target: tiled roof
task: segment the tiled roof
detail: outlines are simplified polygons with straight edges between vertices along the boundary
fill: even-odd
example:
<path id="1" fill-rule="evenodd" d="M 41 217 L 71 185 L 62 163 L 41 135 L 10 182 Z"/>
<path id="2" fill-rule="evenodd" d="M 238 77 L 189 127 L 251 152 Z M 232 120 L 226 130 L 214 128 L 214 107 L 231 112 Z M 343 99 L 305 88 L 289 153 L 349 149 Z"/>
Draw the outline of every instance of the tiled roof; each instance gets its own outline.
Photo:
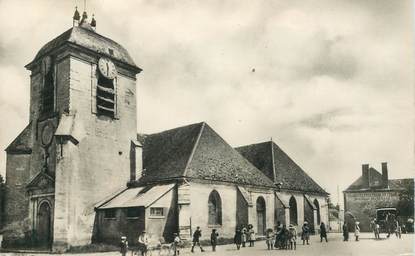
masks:
<path id="1" fill-rule="evenodd" d="M 24 129 L 13 141 L 5 150 L 8 154 L 30 154 L 32 151 L 31 144 L 31 123 L 29 123 Z"/>
<path id="2" fill-rule="evenodd" d="M 414 179 L 412 178 L 409 178 L 405 179 L 391 179 L 388 181 L 389 187 L 390 189 L 397 190 L 405 190 L 411 188 L 412 188 L 413 191 L 414 185 Z"/>
<path id="3" fill-rule="evenodd" d="M 382 174 L 381 174 L 374 168 L 370 167 L 369 170 L 368 177 L 369 175 L 369 181 L 370 185 L 364 184 L 364 181 L 362 176 L 361 176 L 350 185 L 345 191 L 353 191 L 372 190 L 376 190 L 378 189 L 383 191 L 384 190 L 405 190 L 411 187 L 413 188 L 414 184 L 414 179 L 408 178 L 410 179 L 389 179 L 388 182 L 388 188 L 384 187 L 382 187 Z"/>
<path id="4" fill-rule="evenodd" d="M 368 176 L 369 188 L 368 186 L 367 188 L 367 184 L 364 184 L 364 181 L 362 176 L 360 177 L 347 188 L 346 191 L 355 190 L 359 190 L 373 188 L 379 188 L 383 185 L 382 182 L 382 176 L 375 168 L 371 167 L 369 169 Z"/>
<path id="5" fill-rule="evenodd" d="M 170 130 L 155 134 L 145 135 L 139 135 L 138 139 L 143 145 L 143 169 L 145 169 L 143 177 L 137 182 L 142 183 L 155 182 L 167 179 L 176 178 L 184 178 L 225 182 L 249 185 L 269 187 L 274 187 L 274 183 L 251 164 L 234 149 L 228 144 L 206 123 L 202 122 Z"/>
<path id="6" fill-rule="evenodd" d="M 48 54 L 50 51 L 67 43 L 71 43 L 93 51 L 97 53 L 104 54 L 110 57 L 134 67 L 138 68 L 129 54 L 126 49 L 116 42 L 97 33 L 88 29 L 82 28 L 83 27 L 74 26 L 51 41 L 49 42 L 40 49 L 35 58 L 34 61 Z M 112 50 L 112 54 L 108 53 L 110 48 Z"/>
<path id="7" fill-rule="evenodd" d="M 323 189 L 299 166 L 277 145 L 273 141 L 260 143 L 235 148 L 239 152 L 255 166 L 271 179 L 277 183 L 282 182 L 281 189 L 328 194 L 324 189 Z M 275 181 L 274 178 L 274 169 L 275 171 Z"/>

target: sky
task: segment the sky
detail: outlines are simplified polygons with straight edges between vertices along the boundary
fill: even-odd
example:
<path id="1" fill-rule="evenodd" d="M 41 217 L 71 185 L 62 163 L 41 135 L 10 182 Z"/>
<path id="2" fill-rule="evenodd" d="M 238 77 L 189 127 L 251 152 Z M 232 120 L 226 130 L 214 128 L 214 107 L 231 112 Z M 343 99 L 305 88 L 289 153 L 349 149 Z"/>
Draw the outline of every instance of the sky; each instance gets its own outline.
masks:
<path id="1" fill-rule="evenodd" d="M 232 147 L 267 141 L 271 138 L 315 180 L 330 193 L 333 202 L 337 202 L 337 190 L 342 191 L 361 175 L 361 164 L 368 163 L 379 170 L 382 162 L 388 162 L 390 178 L 413 177 L 414 135 L 413 121 L 414 49 L 413 6 L 411 1 L 369 0 L 338 0 L 244 1 L 236 0 L 188 1 L 126 1 L 88 0 L 85 7 L 90 16 L 93 12 L 97 21 L 97 32 L 122 44 L 143 71 L 137 76 L 138 100 L 138 132 L 151 133 L 206 120 Z M 5 149 L 28 123 L 30 74 L 24 67 L 44 44 L 72 27 L 72 17 L 76 4 L 83 12 L 84 0 L 61 1 L 49 0 L 30 1 L 0 0 L 0 115 L 2 119 L 0 133 L 0 148 Z M 4 174 L 6 167 L 6 153 L 0 153 L 0 174 Z"/>

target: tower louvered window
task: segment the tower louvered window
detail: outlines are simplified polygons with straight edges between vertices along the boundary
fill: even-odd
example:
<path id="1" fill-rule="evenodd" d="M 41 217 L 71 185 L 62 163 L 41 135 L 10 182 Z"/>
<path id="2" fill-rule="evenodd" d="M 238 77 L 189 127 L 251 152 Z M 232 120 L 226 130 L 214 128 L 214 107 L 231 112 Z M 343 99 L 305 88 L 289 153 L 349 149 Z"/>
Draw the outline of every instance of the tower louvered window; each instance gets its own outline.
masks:
<path id="1" fill-rule="evenodd" d="M 42 94 L 42 112 L 43 114 L 53 112 L 54 108 L 54 103 L 55 97 L 54 93 L 55 93 L 54 79 L 53 72 L 53 68 L 50 68 L 48 72 L 45 74 L 44 79 L 44 86 Z"/>
<path id="2" fill-rule="evenodd" d="M 100 115 L 104 115 L 113 118 L 115 117 L 115 94 L 114 79 L 108 79 L 100 75 L 99 75 L 97 83 L 96 102 L 97 110 L 97 114 Z"/>

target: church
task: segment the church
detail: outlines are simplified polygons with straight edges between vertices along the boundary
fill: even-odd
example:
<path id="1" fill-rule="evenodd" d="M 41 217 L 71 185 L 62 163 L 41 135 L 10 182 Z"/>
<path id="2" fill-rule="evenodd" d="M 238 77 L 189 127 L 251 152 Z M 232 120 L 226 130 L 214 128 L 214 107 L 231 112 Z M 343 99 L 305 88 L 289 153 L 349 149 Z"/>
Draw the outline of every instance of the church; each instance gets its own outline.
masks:
<path id="1" fill-rule="evenodd" d="M 135 243 L 140 232 L 146 230 L 152 241 L 171 241 L 173 232 L 178 232 L 183 239 L 189 239 L 198 225 L 203 231 L 202 239 L 208 240 L 209 231 L 215 227 L 223 239 L 232 239 L 237 226 L 252 224 L 258 237 L 263 236 L 266 229 L 273 228 L 280 223 L 295 225 L 299 231 L 306 220 L 314 230 L 322 222 L 328 224 L 328 193 L 322 188 L 272 140 L 233 148 L 205 121 L 152 134 L 137 134 L 137 124 L 136 79 L 142 69 L 137 66 L 125 48 L 116 42 L 97 33 L 95 18 L 89 20 L 85 11 L 81 16 L 76 10 L 73 17 L 73 27 L 63 33 L 43 46 L 30 63 L 25 66 L 30 72 L 30 114 L 27 126 L 7 148 L 5 210 L 3 248 L 41 248 L 59 252 L 93 243 L 117 243 L 122 235 L 127 236 L 130 243 Z"/>

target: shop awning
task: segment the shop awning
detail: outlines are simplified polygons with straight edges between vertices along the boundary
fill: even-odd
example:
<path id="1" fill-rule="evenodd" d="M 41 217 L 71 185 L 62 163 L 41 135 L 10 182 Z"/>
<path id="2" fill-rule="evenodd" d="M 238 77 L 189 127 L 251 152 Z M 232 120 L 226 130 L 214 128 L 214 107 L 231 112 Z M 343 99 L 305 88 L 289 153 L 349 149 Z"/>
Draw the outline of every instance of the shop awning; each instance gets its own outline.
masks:
<path id="1" fill-rule="evenodd" d="M 126 190 L 109 201 L 98 207 L 98 209 L 122 208 L 133 207 L 148 207 L 156 201 L 162 197 L 173 188 L 175 184 L 170 184 L 166 185 L 160 185 L 150 186 L 144 187 L 130 188 Z"/>

